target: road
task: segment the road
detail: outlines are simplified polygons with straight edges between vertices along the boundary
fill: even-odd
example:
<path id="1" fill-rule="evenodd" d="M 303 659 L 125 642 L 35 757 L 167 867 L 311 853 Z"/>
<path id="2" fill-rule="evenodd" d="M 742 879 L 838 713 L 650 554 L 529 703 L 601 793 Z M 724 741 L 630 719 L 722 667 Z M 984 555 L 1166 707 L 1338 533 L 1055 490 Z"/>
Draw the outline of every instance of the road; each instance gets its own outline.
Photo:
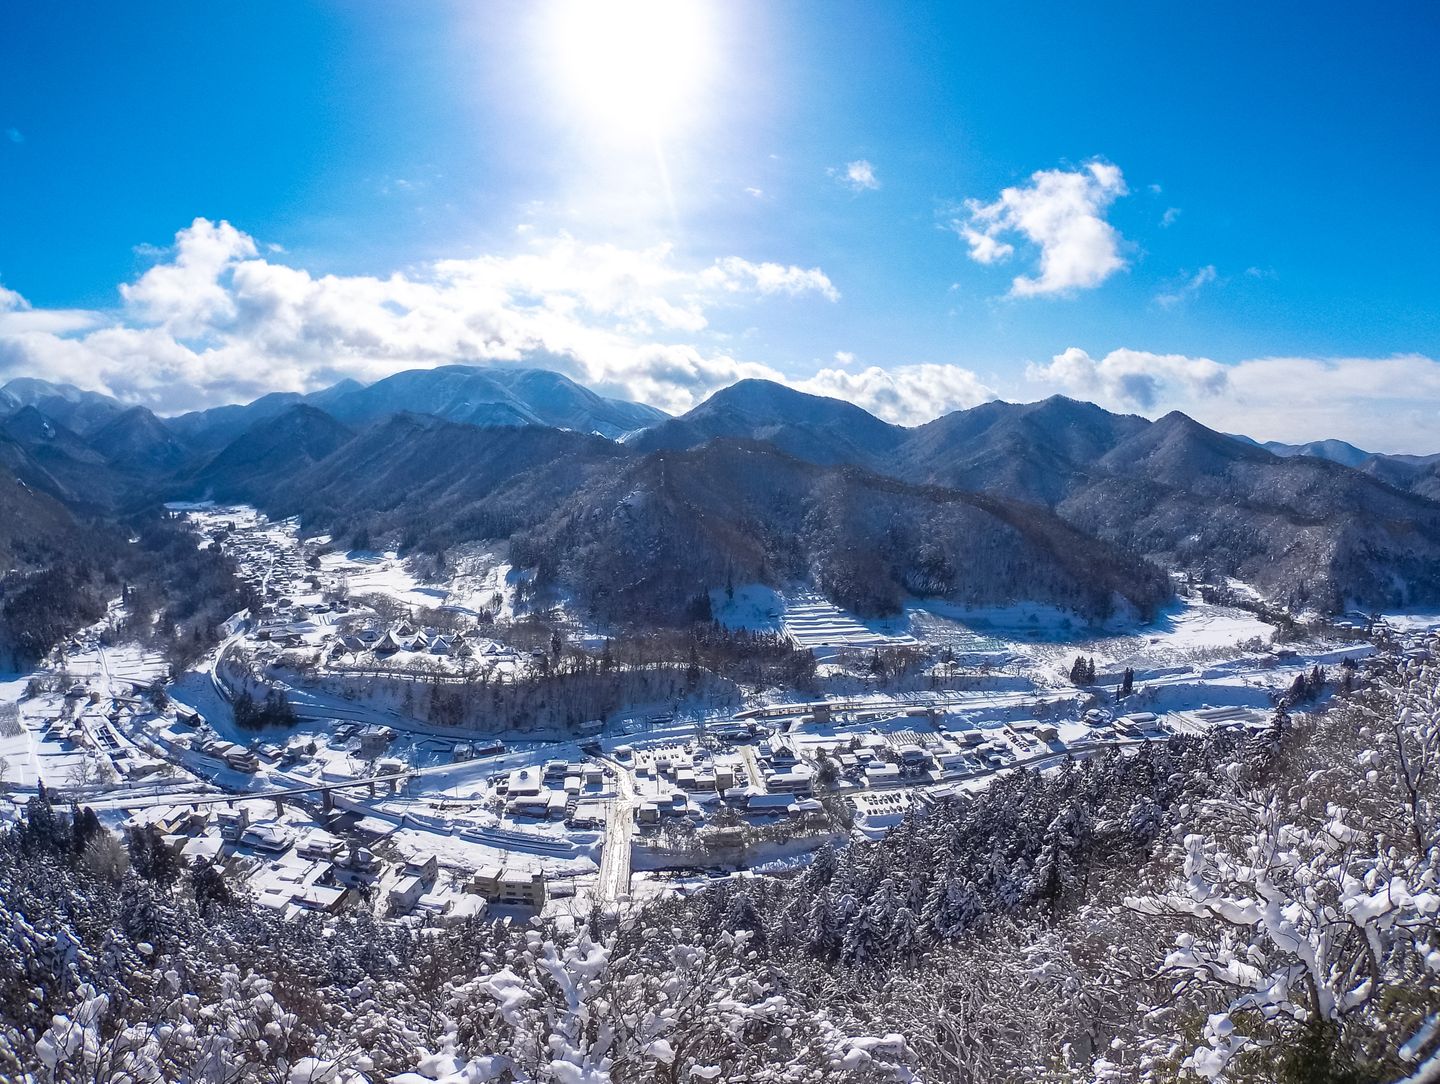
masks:
<path id="1" fill-rule="evenodd" d="M 218 793 L 212 792 L 185 794 L 170 793 L 142 795 L 86 802 L 87 805 L 97 810 L 114 809 L 130 809 L 157 806 L 196 806 L 264 799 L 284 799 L 301 795 L 340 791 L 385 782 L 406 780 L 416 772 L 408 770 L 335 783 L 262 790 Z"/>
<path id="2" fill-rule="evenodd" d="M 635 824 L 635 810 L 639 803 L 633 778 L 628 768 L 609 758 L 600 757 L 615 773 L 618 781 L 616 797 L 607 804 L 606 837 L 601 860 L 597 892 L 598 900 L 605 905 L 616 905 L 629 895 L 631 871 L 631 847 Z"/>
<path id="3" fill-rule="evenodd" d="M 746 768 L 747 776 L 747 785 L 753 788 L 759 793 L 768 793 L 768 788 L 765 775 L 759 764 L 756 747 L 750 743 L 746 743 L 738 747 L 738 751 Z"/>

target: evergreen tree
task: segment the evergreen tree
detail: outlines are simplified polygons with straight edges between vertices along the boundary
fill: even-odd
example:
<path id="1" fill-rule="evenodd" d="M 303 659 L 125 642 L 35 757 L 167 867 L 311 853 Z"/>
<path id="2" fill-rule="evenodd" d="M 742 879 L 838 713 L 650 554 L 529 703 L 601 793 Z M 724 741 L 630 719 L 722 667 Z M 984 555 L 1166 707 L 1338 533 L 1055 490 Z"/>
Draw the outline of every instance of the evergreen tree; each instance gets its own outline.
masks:
<path id="1" fill-rule="evenodd" d="M 725 927 L 733 932 L 748 932 L 752 934 L 750 944 L 752 948 L 763 953 L 767 946 L 764 925 L 759 912 L 747 891 L 742 889 L 734 894 L 729 904 L 724 922 Z"/>
<path id="2" fill-rule="evenodd" d="M 815 894 L 809 908 L 807 949 L 812 953 L 823 958 L 833 958 L 840 945 L 840 937 L 829 889 L 825 887 Z"/>
<path id="3" fill-rule="evenodd" d="M 915 914 L 908 906 L 901 906 L 895 915 L 890 934 L 890 951 L 896 959 L 907 964 L 913 962 L 921 947 L 919 923 Z"/>
<path id="4" fill-rule="evenodd" d="M 202 915 L 207 913 L 211 907 L 228 905 L 231 901 L 230 893 L 221 871 L 212 863 L 207 862 L 195 868 L 191 873 L 190 884 L 198 909 Z"/>

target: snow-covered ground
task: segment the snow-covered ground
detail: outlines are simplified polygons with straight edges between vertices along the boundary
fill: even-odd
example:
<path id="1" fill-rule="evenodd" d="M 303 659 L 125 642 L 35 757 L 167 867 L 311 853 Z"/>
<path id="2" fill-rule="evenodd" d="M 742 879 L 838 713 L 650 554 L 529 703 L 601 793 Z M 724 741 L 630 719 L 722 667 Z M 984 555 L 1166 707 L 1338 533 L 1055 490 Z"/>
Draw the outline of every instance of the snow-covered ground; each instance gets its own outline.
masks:
<path id="1" fill-rule="evenodd" d="M 1247 610 L 1212 605 L 1195 598 L 1180 599 L 1148 624 L 1119 616 L 1098 629 L 1075 614 L 1045 606 L 1024 603 L 1001 607 L 962 607 L 931 599 L 913 601 L 895 618 L 863 620 L 810 591 L 778 591 L 755 583 L 712 592 L 712 609 L 717 619 L 728 627 L 784 633 L 799 647 L 809 648 L 826 660 L 841 651 L 924 645 L 950 649 L 956 656 L 978 658 L 998 664 L 1028 660 L 1043 667 L 1078 654 L 1096 658 L 1097 666 L 1140 667 L 1172 665 L 1238 649 L 1238 645 L 1268 645 L 1275 629 Z"/>
<path id="2" fill-rule="evenodd" d="M 781 625 L 791 640 L 799 646 L 813 649 L 859 649 L 917 645 L 918 641 L 906 632 L 888 630 L 883 623 L 875 621 L 864 623 L 819 595 L 799 594 L 788 599 Z"/>
<path id="3" fill-rule="evenodd" d="M 712 592 L 712 609 L 726 625 L 784 634 L 839 673 L 846 657 L 892 645 L 928 650 L 949 681 L 916 683 L 909 691 L 866 691 L 853 679 L 816 706 L 815 694 L 771 689 L 738 721 L 716 708 L 684 715 L 637 703 L 610 719 L 595 743 L 454 730 L 412 717 L 390 682 L 359 695 L 334 679 L 378 664 L 371 651 L 284 674 L 300 721 L 290 730 L 255 733 L 237 727 L 231 708 L 233 658 L 242 650 L 322 655 L 348 630 L 382 625 L 374 610 L 332 604 L 342 578 L 351 596 L 380 594 L 405 607 L 452 607 L 465 616 L 512 605 L 514 571 L 496 554 L 478 549 L 453 560 L 446 581 L 428 584 L 395 554 L 324 553 L 299 539 L 295 522 L 271 523 L 252 509 L 191 509 L 194 522 L 228 547 L 266 600 L 264 614 L 247 614 L 219 650 L 168 686 L 170 706 L 158 712 L 142 692 L 165 673 L 162 661 L 132 645 L 100 647 L 99 626 L 80 636 L 42 696 L 23 696 L 30 674 L 0 677 L 0 704 L 17 704 L 18 733 L 0 733 L 0 752 L 15 803 L 23 803 L 39 780 L 85 799 L 114 828 L 142 819 L 163 821 L 188 858 L 215 857 L 279 908 L 314 906 L 330 883 L 324 860 L 297 854 L 321 830 L 377 853 L 374 901 L 405 882 L 405 868 L 433 854 L 441 867 L 426 895 L 466 906 L 465 879 L 484 867 L 547 880 L 555 908 L 583 915 L 591 900 L 618 907 L 626 897 L 672 890 L 690 877 L 632 876 L 631 844 L 643 849 L 650 867 L 669 853 L 704 868 L 700 832 L 790 828 L 794 854 L 747 843 L 754 861 L 796 861 L 831 830 L 805 791 L 821 770 L 838 770 L 837 795 L 853 801 L 861 835 L 884 833 L 919 797 L 985 786 L 997 771 L 1056 765 L 1066 757 L 1220 726 L 1263 726 L 1276 697 L 1302 672 L 1362 657 L 1373 648 L 1354 639 L 1274 644 L 1274 629 L 1248 611 L 1182 598 L 1154 621 L 1093 630 L 1073 616 L 1033 605 L 971 610 L 918 600 L 891 621 L 863 621 L 811 593 L 744 585 Z M 421 658 L 433 674 L 411 680 L 444 680 L 448 657 L 401 648 L 388 654 L 392 675 Z M 258 836 L 221 840 L 220 819 L 243 809 Z M 1096 687 L 1076 688 L 1067 675 L 1076 655 L 1095 660 Z M 1393 615 L 1387 627 L 1405 633 L 1440 626 L 1436 615 Z M 255 753 L 254 769 L 226 762 L 216 749 L 223 740 Z M 1125 667 L 1134 669 L 1135 693 L 1118 705 L 1113 694 Z"/>

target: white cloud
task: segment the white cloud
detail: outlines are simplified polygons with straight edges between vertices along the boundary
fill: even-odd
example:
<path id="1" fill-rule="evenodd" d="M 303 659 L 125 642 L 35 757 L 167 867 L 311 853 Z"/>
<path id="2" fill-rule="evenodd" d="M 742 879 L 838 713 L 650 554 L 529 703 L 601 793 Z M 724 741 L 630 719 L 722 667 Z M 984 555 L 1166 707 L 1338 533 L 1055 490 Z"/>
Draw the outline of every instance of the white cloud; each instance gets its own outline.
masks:
<path id="1" fill-rule="evenodd" d="M 1110 352 L 1097 361 L 1082 349 L 1071 347 L 1043 366 L 1030 366 L 1028 379 L 1117 410 L 1133 410 L 1152 416 L 1179 409 L 1216 430 L 1294 443 L 1326 438 L 1341 438 L 1373 452 L 1440 453 L 1440 360 L 1412 353 L 1383 358 L 1325 358 L 1261 357 L 1224 365 L 1207 358 L 1121 349 Z"/>
<path id="2" fill-rule="evenodd" d="M 879 189 L 881 184 L 870 161 L 862 159 L 847 163 L 843 170 L 831 170 L 832 175 L 856 192 Z"/>
<path id="3" fill-rule="evenodd" d="M 370 381 L 404 369 L 454 363 L 528 363 L 559 370 L 601 391 L 681 411 L 734 380 L 756 376 L 847 399 L 890 419 L 911 424 L 992 398 L 994 393 L 968 368 L 934 364 L 855 369 L 858 360 L 844 351 L 814 376 L 786 375 L 761 362 L 735 356 L 711 321 L 759 300 L 834 300 L 839 293 L 823 270 L 729 256 L 698 264 L 684 261 L 666 244 L 639 249 L 587 244 L 568 236 L 524 236 L 513 253 L 437 262 L 386 277 L 319 275 L 281 262 L 233 226 L 201 220 L 183 230 L 156 265 L 121 289 L 121 305 L 112 312 L 34 308 L 16 290 L 0 286 L 0 376 L 39 375 L 110 393 L 166 412 L 246 400 L 272 390 L 310 391 L 347 376 Z M 1119 349 L 1097 359 L 1075 347 L 1028 372 L 1031 380 L 1111 407 L 1154 414 L 1180 408 L 1218 429 L 1295 442 L 1333 436 L 1379 451 L 1440 452 L 1440 362 L 1417 354 L 1378 359 L 1257 358 L 1225 366 L 1205 358 Z"/>
<path id="4" fill-rule="evenodd" d="M 174 259 L 167 263 L 160 263 L 145 272 L 137 282 L 120 286 L 121 294 L 140 320 L 161 325 L 181 336 L 199 334 L 234 316 L 233 300 L 219 280 L 221 274 L 240 260 L 257 254 L 255 241 L 226 222 L 214 223 L 198 217 L 191 226 L 177 233 Z"/>
<path id="5" fill-rule="evenodd" d="M 1214 265 L 1207 265 L 1192 275 L 1182 278 L 1176 286 L 1157 295 L 1156 300 L 1162 307 L 1171 308 L 1194 297 L 1206 286 L 1217 281 L 1218 275 Z"/>
<path id="6" fill-rule="evenodd" d="M 1124 409 L 1153 410 L 1166 394 L 1179 390 L 1189 399 L 1219 394 L 1226 387 L 1227 369 L 1212 360 L 1181 355 L 1163 355 L 1125 349 L 1114 350 L 1098 361 L 1081 349 L 1072 347 L 1053 358 L 1048 366 L 1030 365 L 1026 377 L 1033 381 L 1057 385 L 1071 394 Z"/>
<path id="7" fill-rule="evenodd" d="M 16 291 L 0 288 L 0 374 L 41 374 L 173 411 L 242 400 L 273 390 L 308 391 L 347 376 L 371 381 L 402 369 L 460 362 L 527 362 L 554 368 L 603 390 L 682 411 L 716 388 L 747 376 L 781 379 L 777 371 L 706 345 L 712 314 L 768 297 L 838 299 L 838 291 L 822 270 L 727 256 L 702 266 L 686 265 L 667 244 L 639 250 L 583 243 L 567 235 L 521 238 L 518 252 L 442 261 L 387 277 L 322 275 L 277 262 L 250 237 L 227 223 L 197 219 L 143 276 L 120 287 L 121 307 L 111 312 L 32 309 Z"/>
<path id="8" fill-rule="evenodd" d="M 891 422 L 906 425 L 919 424 L 954 410 L 970 407 L 995 398 L 995 392 L 984 385 L 972 371 L 958 366 L 926 363 L 900 366 L 887 369 L 873 366 L 854 373 L 839 369 L 823 369 L 808 379 L 789 381 L 798 390 L 847 400 Z"/>
<path id="9" fill-rule="evenodd" d="M 1111 202 L 1128 193 L 1120 168 L 1098 159 L 1075 171 L 1057 169 L 1034 172 L 1028 185 L 1005 188 L 995 202 L 966 201 L 967 218 L 953 220 L 949 226 L 969 244 L 971 260 L 989 265 L 1011 256 L 1014 246 L 1000 238 L 1009 233 L 1020 236 L 1039 248 L 1039 274 L 1013 278 L 1010 294 L 1017 297 L 1062 294 L 1095 287 L 1127 265 L 1120 253 L 1121 236 L 1103 217 Z"/>
<path id="10" fill-rule="evenodd" d="M 752 291 L 767 295 L 779 293 L 794 296 L 810 292 L 818 293 L 830 301 L 837 301 L 840 295 L 827 276 L 818 268 L 803 269 L 796 266 L 767 262 L 756 264 L 738 257 L 731 256 L 719 259 L 701 275 L 701 281 L 732 293 Z"/>
<path id="11" fill-rule="evenodd" d="M 1181 211 L 1179 207 L 1168 207 L 1163 213 L 1160 222 L 1161 226 L 1167 228 L 1173 225 L 1180 217 Z"/>
<path id="12" fill-rule="evenodd" d="M 1008 259 L 1014 252 L 1013 245 L 1000 241 L 990 234 L 981 232 L 968 225 L 960 225 L 959 231 L 963 239 L 969 244 L 971 259 L 979 263 L 988 265 Z"/>
<path id="13" fill-rule="evenodd" d="M 912 424 L 994 396 L 971 372 L 953 365 L 915 365 L 847 371 L 837 367 L 796 378 L 705 344 L 712 313 L 764 297 L 838 299 L 836 288 L 822 270 L 726 256 L 699 267 L 685 267 L 666 244 L 642 250 L 582 243 L 569 236 L 528 239 L 517 254 L 444 261 L 390 277 L 318 275 L 258 255 L 255 241 L 227 224 L 201 220 L 179 232 L 173 252 L 120 291 L 125 304 L 114 314 L 33 311 L 15 291 L 0 292 L 0 374 L 29 373 L 67 381 L 170 411 L 249 399 L 272 390 L 310 391 L 347 376 L 370 381 L 403 369 L 459 362 L 528 363 L 564 372 L 604 392 L 648 402 L 673 412 L 684 411 L 717 389 L 747 377 L 775 380 L 812 392 L 845 398 L 892 420 Z M 840 351 L 836 366 L 855 364 L 855 355 Z M 49 321 L 51 326 L 12 326 L 14 320 Z"/>

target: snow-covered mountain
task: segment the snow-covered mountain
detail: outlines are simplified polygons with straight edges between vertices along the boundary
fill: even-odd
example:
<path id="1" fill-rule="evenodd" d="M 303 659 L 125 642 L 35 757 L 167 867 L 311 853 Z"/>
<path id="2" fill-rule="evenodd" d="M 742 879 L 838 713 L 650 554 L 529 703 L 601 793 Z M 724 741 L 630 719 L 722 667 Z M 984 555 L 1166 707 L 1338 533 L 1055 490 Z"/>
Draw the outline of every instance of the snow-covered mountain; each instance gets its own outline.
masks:
<path id="1" fill-rule="evenodd" d="M 632 442 L 639 450 L 677 450 L 695 447 L 717 437 L 764 440 L 797 457 L 824 464 L 849 463 L 882 466 L 906 436 L 906 429 L 889 424 L 844 400 L 806 394 L 768 380 L 748 379 L 719 390 L 686 414 L 663 422 L 637 436 Z"/>
<path id="2" fill-rule="evenodd" d="M 601 396 L 560 373 L 534 368 L 455 365 L 404 371 L 366 386 L 350 379 L 311 394 L 273 393 L 244 405 L 218 407 L 174 417 L 168 424 L 182 437 L 216 451 L 251 425 L 300 403 L 315 407 L 350 425 L 362 425 L 398 413 L 425 415 L 476 426 L 544 426 L 597 434 L 614 439 L 665 420 L 669 415 L 650 406 Z"/>
<path id="3" fill-rule="evenodd" d="M 1306 455 L 1324 459 L 1351 467 L 1358 467 L 1373 455 L 1347 442 L 1336 439 L 1314 441 L 1298 445 L 1272 441 L 1264 442 L 1262 446 L 1274 454 L 1284 457 L 1299 455 Z"/>
<path id="4" fill-rule="evenodd" d="M 0 416 L 14 413 L 24 407 L 34 407 L 43 414 L 78 433 L 90 431 L 126 410 L 128 405 L 112 397 L 100 393 L 83 390 L 69 384 L 52 382 L 36 378 L 21 377 L 10 380 L 0 388 Z"/>
<path id="5" fill-rule="evenodd" d="M 957 500 L 976 493 L 1031 506 L 1096 542 L 1172 567 L 1245 579 L 1281 603 L 1322 608 L 1411 606 L 1440 600 L 1440 460 L 1375 456 L 1335 441 L 1275 453 L 1253 440 L 1226 436 L 1176 412 L 1154 422 L 1059 396 L 1029 404 L 992 402 L 912 428 L 889 424 L 852 404 L 753 379 L 722 389 L 681 417 L 598 395 L 560 374 L 535 369 L 449 366 L 404 372 L 365 387 L 349 381 L 305 396 L 284 393 L 167 420 L 107 398 L 41 382 L 11 382 L 8 403 L 30 398 L 78 421 L 105 419 L 79 432 L 32 403 L 8 415 L 7 434 L 65 500 L 104 508 L 164 496 L 241 497 L 430 547 L 483 538 L 532 544 L 531 556 L 579 593 L 591 575 L 612 584 L 622 572 L 599 558 L 603 534 L 615 553 L 656 554 L 662 534 L 687 542 L 673 547 L 677 568 L 702 579 L 727 563 L 765 576 L 822 576 L 827 560 L 815 547 L 806 510 L 854 506 L 829 527 L 829 537 L 853 546 L 859 564 L 829 581 L 860 608 L 892 605 L 895 585 L 940 585 L 941 593 L 962 590 L 954 569 L 977 565 L 976 554 L 952 543 L 953 517 L 935 516 L 930 486 Z M 1030 592 L 1054 592 L 1063 547 L 1025 562 Z M 793 507 L 737 496 L 753 479 L 731 480 L 716 462 L 752 473 L 762 492 L 790 492 Z M 893 518 L 886 539 L 857 531 L 879 505 Z M 903 541 L 918 523 L 933 534 L 926 557 Z M 624 479 L 656 499 L 634 504 L 613 480 Z M 730 448 L 738 441 L 753 449 L 739 460 Z M 865 582 L 880 592 L 867 601 L 857 587 Z M 808 481 L 800 464 L 825 471 Z"/>
<path id="6" fill-rule="evenodd" d="M 455 365 L 403 372 L 332 398 L 324 408 L 341 420 L 352 423 L 370 421 L 400 412 L 431 415 L 449 421 L 480 426 L 542 425 L 615 438 L 666 419 L 665 413 L 641 404 L 605 398 L 558 373 L 535 369 Z"/>

